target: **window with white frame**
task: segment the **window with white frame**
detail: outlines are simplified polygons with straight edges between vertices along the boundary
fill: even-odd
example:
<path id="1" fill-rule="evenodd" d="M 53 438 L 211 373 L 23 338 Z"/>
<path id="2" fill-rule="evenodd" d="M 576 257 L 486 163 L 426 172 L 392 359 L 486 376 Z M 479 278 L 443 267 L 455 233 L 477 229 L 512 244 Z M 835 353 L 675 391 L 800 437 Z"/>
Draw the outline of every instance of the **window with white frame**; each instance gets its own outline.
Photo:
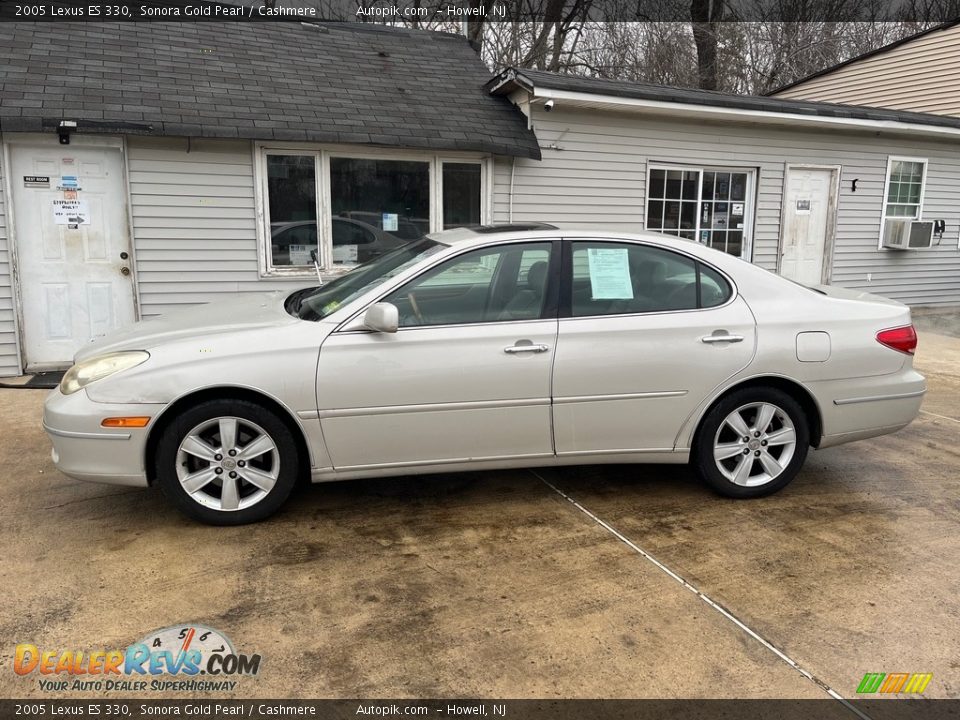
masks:
<path id="1" fill-rule="evenodd" d="M 749 258 L 750 248 L 749 235 L 753 220 L 752 190 L 755 172 L 751 169 L 650 165 L 647 188 L 646 229 L 693 240 L 740 257 Z"/>
<path id="2" fill-rule="evenodd" d="M 888 161 L 884 202 L 884 220 L 881 232 L 881 242 L 885 239 L 889 240 L 905 231 L 910 221 L 921 219 L 927 160 L 918 158 L 890 157 Z"/>
<path id="3" fill-rule="evenodd" d="M 332 149 L 311 150 L 260 148 L 263 179 L 260 185 L 265 250 L 262 254 L 262 272 L 267 275 L 300 275 L 313 271 L 314 256 L 324 270 L 335 271 L 360 264 L 436 230 L 486 223 L 486 158 L 441 158 L 433 155 L 384 153 L 381 157 Z"/>

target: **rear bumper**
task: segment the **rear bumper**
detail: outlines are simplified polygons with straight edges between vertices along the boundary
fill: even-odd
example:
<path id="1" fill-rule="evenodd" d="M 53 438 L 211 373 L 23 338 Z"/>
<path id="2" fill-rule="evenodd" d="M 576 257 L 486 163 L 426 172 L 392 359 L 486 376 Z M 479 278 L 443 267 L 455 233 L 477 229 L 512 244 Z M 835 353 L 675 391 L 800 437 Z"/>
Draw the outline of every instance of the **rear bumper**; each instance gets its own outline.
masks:
<path id="1" fill-rule="evenodd" d="M 917 417 L 926 389 L 926 379 L 910 366 L 896 373 L 880 376 L 842 380 L 808 383 L 810 389 L 819 401 L 823 423 L 823 431 L 819 447 L 826 447 L 894 432 L 907 425 Z"/>
<path id="2" fill-rule="evenodd" d="M 43 427 L 52 441 L 52 459 L 59 472 L 79 480 L 130 486 L 147 487 L 148 481 L 144 465 L 146 440 L 153 421 L 146 428 L 112 429 L 101 428 L 100 423 L 105 417 L 128 416 L 148 416 L 155 419 L 163 406 L 154 404 L 106 404 L 91 401 L 84 390 L 65 396 L 56 388 L 48 396 L 44 404 Z"/>

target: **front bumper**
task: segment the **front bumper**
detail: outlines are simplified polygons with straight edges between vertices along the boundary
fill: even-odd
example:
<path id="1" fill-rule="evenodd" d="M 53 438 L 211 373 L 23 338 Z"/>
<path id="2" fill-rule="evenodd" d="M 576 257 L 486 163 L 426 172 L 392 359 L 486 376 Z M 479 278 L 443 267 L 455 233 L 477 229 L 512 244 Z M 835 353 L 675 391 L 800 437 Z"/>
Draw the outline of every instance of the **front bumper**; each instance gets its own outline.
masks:
<path id="1" fill-rule="evenodd" d="M 58 389 L 51 391 L 44 404 L 43 425 L 53 444 L 52 457 L 54 464 L 60 472 L 77 480 L 141 487 L 149 485 L 144 464 L 146 443 L 149 431 L 163 406 L 156 404 L 113 404 L 92 402 L 84 389 L 67 396 Z M 105 417 L 150 416 L 152 421 L 144 428 L 109 429 L 101 427 L 100 423 Z"/>

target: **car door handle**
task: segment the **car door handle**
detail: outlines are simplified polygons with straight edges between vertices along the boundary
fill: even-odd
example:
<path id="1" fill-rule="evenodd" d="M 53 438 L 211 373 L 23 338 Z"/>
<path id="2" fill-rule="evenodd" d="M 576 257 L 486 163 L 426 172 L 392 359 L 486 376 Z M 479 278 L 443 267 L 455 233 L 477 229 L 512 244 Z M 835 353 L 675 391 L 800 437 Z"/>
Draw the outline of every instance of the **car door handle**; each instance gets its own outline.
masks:
<path id="1" fill-rule="evenodd" d="M 504 348 L 504 352 L 508 354 L 513 354 L 529 352 L 536 353 L 541 353 L 546 352 L 550 349 L 547 345 L 541 344 L 534 344 L 518 344 Z"/>
<path id="2" fill-rule="evenodd" d="M 723 334 L 711 335 L 702 337 L 700 341 L 707 344 L 722 343 L 733 343 L 742 342 L 745 338 L 739 335 Z"/>

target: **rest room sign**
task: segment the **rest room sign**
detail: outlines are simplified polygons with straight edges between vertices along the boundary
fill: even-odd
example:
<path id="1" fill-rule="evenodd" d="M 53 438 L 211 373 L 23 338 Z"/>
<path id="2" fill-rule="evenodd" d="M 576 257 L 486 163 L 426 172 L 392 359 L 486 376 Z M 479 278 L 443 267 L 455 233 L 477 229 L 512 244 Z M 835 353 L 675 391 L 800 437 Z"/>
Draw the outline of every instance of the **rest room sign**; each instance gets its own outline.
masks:
<path id="1" fill-rule="evenodd" d="M 45 176 L 31 175 L 29 176 L 23 176 L 23 181 L 24 187 L 31 188 L 49 188 L 50 184 L 50 176 Z"/>

